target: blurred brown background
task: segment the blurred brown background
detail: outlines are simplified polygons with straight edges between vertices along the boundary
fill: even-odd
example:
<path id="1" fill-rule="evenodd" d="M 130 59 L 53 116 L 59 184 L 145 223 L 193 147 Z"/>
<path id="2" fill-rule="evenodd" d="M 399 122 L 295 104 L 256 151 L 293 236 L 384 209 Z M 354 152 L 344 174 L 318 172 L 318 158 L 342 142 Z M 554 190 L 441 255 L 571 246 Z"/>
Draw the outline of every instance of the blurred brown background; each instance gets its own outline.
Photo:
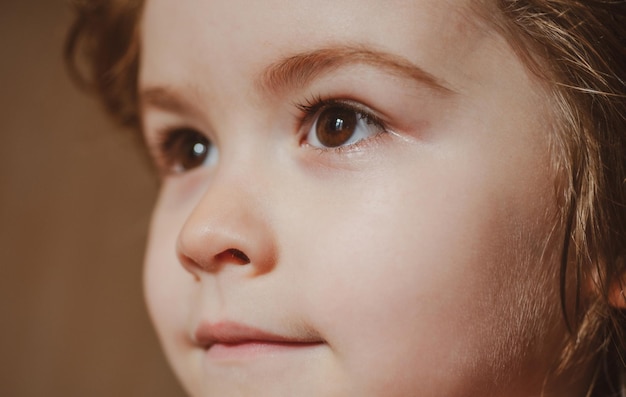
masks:
<path id="1" fill-rule="evenodd" d="M 150 210 L 156 194 L 156 183 L 130 132 L 117 129 L 102 113 L 97 103 L 74 87 L 65 73 L 61 55 L 64 36 L 72 17 L 64 0 L 0 0 L 0 368 L 0 396 L 151 396 L 183 396 L 182 392 L 167 367 L 144 309 L 141 286 L 141 259 Z"/>

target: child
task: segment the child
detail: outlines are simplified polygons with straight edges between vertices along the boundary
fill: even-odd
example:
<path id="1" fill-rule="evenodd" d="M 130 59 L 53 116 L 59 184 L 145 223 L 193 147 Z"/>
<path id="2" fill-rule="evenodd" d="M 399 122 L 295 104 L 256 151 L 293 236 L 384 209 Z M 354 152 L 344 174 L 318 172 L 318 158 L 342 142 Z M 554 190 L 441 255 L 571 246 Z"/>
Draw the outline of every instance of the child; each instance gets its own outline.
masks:
<path id="1" fill-rule="evenodd" d="M 626 1 L 590 0 L 460 0 L 338 1 L 148 0 L 144 3 L 115 1 L 85 3 L 68 41 L 67 56 L 71 61 L 79 50 L 88 58 L 91 79 L 109 110 L 124 124 L 141 131 L 163 181 L 154 214 L 145 265 L 145 290 L 149 309 L 169 362 L 191 396 L 619 396 L 623 382 L 626 228 Z"/>

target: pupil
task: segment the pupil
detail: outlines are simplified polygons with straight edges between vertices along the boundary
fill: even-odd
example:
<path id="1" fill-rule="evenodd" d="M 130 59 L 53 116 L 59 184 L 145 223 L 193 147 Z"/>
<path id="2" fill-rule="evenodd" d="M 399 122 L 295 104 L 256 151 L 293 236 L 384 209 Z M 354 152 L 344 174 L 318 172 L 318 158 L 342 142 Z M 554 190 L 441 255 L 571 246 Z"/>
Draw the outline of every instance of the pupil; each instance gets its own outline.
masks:
<path id="1" fill-rule="evenodd" d="M 201 166 L 207 158 L 209 141 L 201 135 L 196 133 L 188 139 L 181 151 L 181 162 L 180 164 L 183 170 L 189 170 Z"/>
<path id="2" fill-rule="evenodd" d="M 337 147 L 343 145 L 350 139 L 353 134 L 357 124 L 357 114 L 353 110 L 337 107 L 325 109 L 320 115 L 316 127 L 316 135 L 320 143 L 327 147 Z"/>

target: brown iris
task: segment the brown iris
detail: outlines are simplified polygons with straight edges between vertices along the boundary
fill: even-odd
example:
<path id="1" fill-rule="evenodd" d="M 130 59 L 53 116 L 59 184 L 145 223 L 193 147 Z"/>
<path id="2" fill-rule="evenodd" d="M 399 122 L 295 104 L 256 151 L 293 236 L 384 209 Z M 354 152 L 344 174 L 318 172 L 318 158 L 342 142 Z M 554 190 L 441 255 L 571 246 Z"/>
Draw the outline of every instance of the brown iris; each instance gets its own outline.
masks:
<path id="1" fill-rule="evenodd" d="M 319 116 L 315 127 L 316 136 L 320 143 L 327 147 L 337 147 L 346 143 L 353 136 L 358 120 L 358 116 L 354 110 L 340 107 L 330 107 L 323 110 Z"/>
<path id="2" fill-rule="evenodd" d="M 180 129 L 175 132 L 167 144 L 167 151 L 173 164 L 172 165 L 182 171 L 186 171 L 201 166 L 207 158 L 210 145 L 209 140 L 201 134 L 191 129 Z"/>

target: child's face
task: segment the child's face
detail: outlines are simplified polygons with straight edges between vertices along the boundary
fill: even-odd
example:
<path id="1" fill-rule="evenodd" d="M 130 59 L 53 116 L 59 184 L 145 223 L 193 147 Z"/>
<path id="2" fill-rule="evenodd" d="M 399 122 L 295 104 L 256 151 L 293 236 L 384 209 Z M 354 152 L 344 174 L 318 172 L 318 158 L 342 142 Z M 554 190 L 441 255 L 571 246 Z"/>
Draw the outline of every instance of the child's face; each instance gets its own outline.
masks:
<path id="1" fill-rule="evenodd" d="M 144 15 L 140 83 L 148 144 L 166 149 L 158 163 L 175 172 L 164 179 L 152 226 L 145 271 L 147 302 L 169 360 L 193 396 L 486 396 L 494 390 L 513 397 L 540 384 L 561 335 L 552 248 L 543 249 L 556 211 L 549 148 L 549 121 L 546 96 L 502 38 L 476 18 L 462 0 L 346 1 L 148 0 Z"/>

